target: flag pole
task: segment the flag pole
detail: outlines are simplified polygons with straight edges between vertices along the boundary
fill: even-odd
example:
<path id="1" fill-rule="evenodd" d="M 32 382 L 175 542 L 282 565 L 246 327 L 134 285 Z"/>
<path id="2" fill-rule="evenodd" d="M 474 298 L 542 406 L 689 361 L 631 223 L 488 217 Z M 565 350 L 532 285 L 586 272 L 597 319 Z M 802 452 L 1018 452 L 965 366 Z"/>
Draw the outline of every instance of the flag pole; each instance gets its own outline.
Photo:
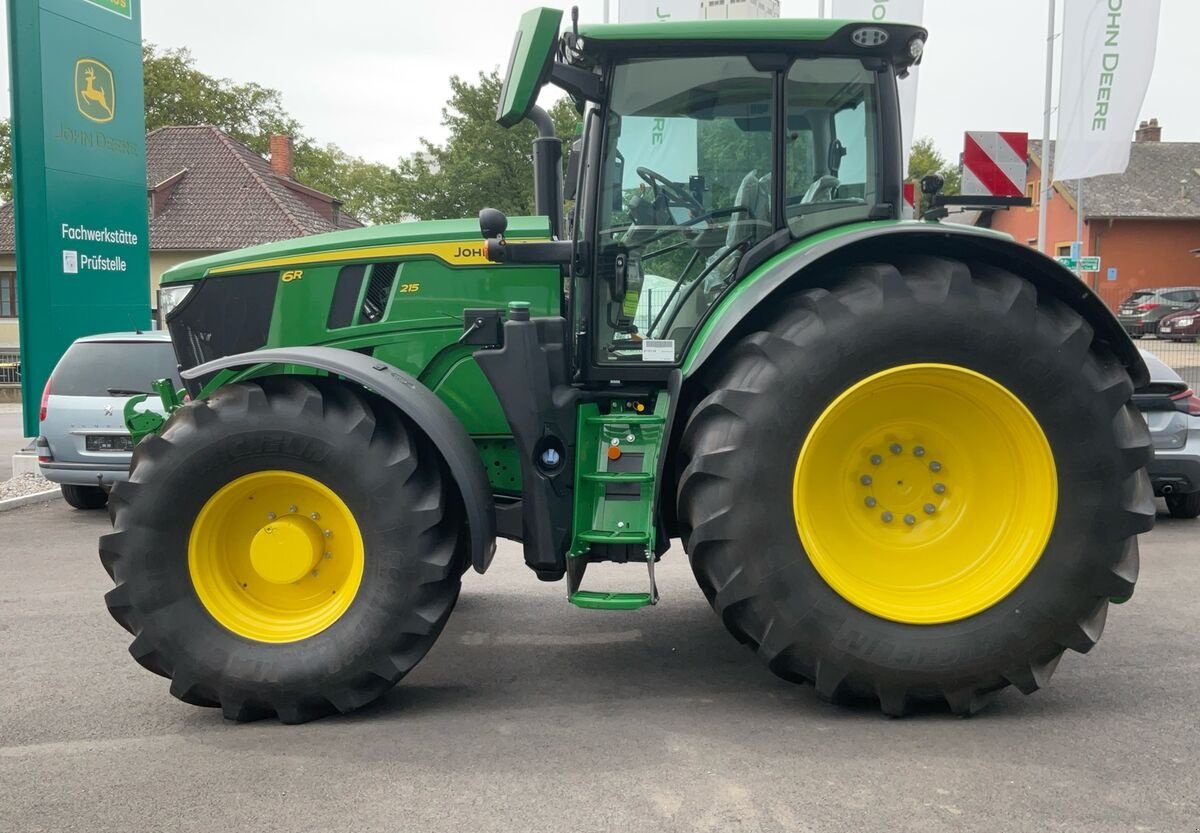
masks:
<path id="1" fill-rule="evenodd" d="M 603 23 L 608 24 L 610 21 L 610 0 L 604 0 L 603 7 Z"/>
<path id="2" fill-rule="evenodd" d="M 819 0 L 818 9 L 818 17 L 824 20 L 826 9 L 826 0 Z"/>
<path id="3" fill-rule="evenodd" d="M 1045 83 L 1045 96 L 1041 169 L 1037 246 L 1039 251 L 1044 253 L 1047 222 L 1047 207 L 1050 197 L 1050 128 L 1051 122 L 1055 16 L 1055 0 L 1049 0 L 1049 8 L 1047 32 Z"/>
<path id="4" fill-rule="evenodd" d="M 1084 210 L 1084 179 L 1077 179 L 1077 186 L 1076 225 L 1076 240 L 1078 241 L 1079 257 L 1084 257 L 1083 244 Z M 1078 274 L 1082 279 L 1084 274 L 1080 266 Z"/>

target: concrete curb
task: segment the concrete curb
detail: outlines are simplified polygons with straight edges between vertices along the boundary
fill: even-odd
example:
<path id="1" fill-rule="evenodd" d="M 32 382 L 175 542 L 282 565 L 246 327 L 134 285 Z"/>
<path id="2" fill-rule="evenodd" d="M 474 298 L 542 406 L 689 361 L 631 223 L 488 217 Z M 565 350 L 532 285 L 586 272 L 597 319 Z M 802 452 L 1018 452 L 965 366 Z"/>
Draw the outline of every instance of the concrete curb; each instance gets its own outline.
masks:
<path id="1" fill-rule="evenodd" d="M 52 489 L 28 495 L 21 496 L 4 500 L 0 500 L 0 513 L 7 511 L 17 509 L 29 505 L 48 502 L 61 495 L 60 489 Z"/>

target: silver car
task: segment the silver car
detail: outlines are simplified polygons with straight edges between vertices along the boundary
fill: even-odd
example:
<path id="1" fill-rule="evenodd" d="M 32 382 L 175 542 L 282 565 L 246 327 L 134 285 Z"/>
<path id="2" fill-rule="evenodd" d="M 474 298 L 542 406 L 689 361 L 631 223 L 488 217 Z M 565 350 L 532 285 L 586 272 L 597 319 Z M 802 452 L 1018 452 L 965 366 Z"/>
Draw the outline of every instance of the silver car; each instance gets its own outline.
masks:
<path id="1" fill-rule="evenodd" d="M 1200 399 L 1178 374 L 1151 353 L 1143 350 L 1142 355 L 1150 371 L 1151 384 L 1135 392 L 1133 400 L 1147 421 L 1154 443 L 1154 459 L 1148 468 L 1155 495 L 1164 497 L 1171 516 L 1179 518 L 1195 518 L 1200 516 Z"/>
<path id="2" fill-rule="evenodd" d="M 161 378 L 171 378 L 179 388 L 177 362 L 168 334 L 164 330 L 140 333 L 116 333 L 79 338 L 71 345 L 56 366 L 46 386 L 41 403 L 39 436 L 36 442 L 41 474 L 49 480 L 61 484 L 63 498 L 72 506 L 83 510 L 104 508 L 111 484 L 127 479 L 133 446 L 123 418 L 124 405 L 134 394 L 151 393 L 151 382 Z M 162 412 L 162 402 L 152 394 L 143 407 Z"/>

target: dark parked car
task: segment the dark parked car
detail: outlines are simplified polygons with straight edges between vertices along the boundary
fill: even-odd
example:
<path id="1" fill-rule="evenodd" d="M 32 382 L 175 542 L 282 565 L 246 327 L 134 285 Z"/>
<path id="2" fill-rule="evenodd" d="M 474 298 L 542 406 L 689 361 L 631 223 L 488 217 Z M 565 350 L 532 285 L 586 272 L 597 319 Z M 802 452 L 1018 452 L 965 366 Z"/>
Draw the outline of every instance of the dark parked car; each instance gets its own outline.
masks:
<path id="1" fill-rule="evenodd" d="M 1151 384 L 1134 392 L 1133 401 L 1146 419 L 1154 445 L 1154 459 L 1148 467 L 1154 494 L 1164 498 L 1171 515 L 1178 518 L 1195 518 L 1200 516 L 1200 400 L 1177 373 L 1152 354 L 1143 349 L 1142 354 L 1151 376 Z"/>
<path id="2" fill-rule="evenodd" d="M 1138 338 L 1144 335 L 1157 333 L 1159 325 L 1163 318 L 1175 312 L 1193 309 L 1200 306 L 1200 287 L 1171 287 L 1139 290 L 1134 292 L 1120 304 L 1118 315 L 1120 323 L 1133 338 Z"/>
<path id="3" fill-rule="evenodd" d="M 1196 341 L 1200 336 L 1200 307 L 1172 313 L 1161 319 L 1157 332 L 1158 337 L 1165 339 L 1183 341 Z"/>

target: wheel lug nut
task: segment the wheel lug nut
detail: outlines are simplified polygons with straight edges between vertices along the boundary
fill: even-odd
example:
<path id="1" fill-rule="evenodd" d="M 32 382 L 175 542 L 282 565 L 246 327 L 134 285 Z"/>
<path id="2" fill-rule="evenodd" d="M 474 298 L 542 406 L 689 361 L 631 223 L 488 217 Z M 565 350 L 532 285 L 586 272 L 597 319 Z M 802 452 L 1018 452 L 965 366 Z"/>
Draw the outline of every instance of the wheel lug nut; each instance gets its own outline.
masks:
<path id="1" fill-rule="evenodd" d="M 865 497 L 865 505 L 869 508 L 874 508 L 877 504 L 877 499 L 871 496 Z"/>
<path id="2" fill-rule="evenodd" d="M 919 457 L 923 457 L 925 453 L 925 449 L 921 446 L 916 446 L 913 450 L 914 456 Z"/>
<path id="3" fill-rule="evenodd" d="M 324 530 L 324 537 L 328 538 L 332 537 L 332 531 L 327 529 L 328 530 Z"/>
<path id="4" fill-rule="evenodd" d="M 317 570 L 313 570 L 311 573 L 312 578 L 313 577 L 317 577 L 318 576 L 318 572 Z"/>
<path id="5" fill-rule="evenodd" d="M 295 505 L 290 505 L 289 508 L 289 513 L 293 514 L 297 512 L 297 506 Z"/>
<path id="6" fill-rule="evenodd" d="M 893 519 L 893 515 L 890 511 L 886 511 L 882 513 L 881 518 L 884 523 L 890 523 Z"/>
<path id="7" fill-rule="evenodd" d="M 900 454 L 903 450 L 902 446 L 897 443 L 893 443 L 890 447 L 890 451 L 894 454 Z"/>
<path id="8" fill-rule="evenodd" d="M 931 515 L 936 512 L 936 508 L 932 503 L 928 503 L 924 505 L 924 510 L 927 514 Z"/>
<path id="9" fill-rule="evenodd" d="M 870 459 L 871 464 L 877 466 L 881 464 L 882 460 L 880 455 L 876 454 L 871 456 Z"/>
<path id="10" fill-rule="evenodd" d="M 273 512 L 269 512 L 268 511 L 267 516 L 268 521 L 272 521 L 276 519 L 277 515 Z"/>
<path id="11" fill-rule="evenodd" d="M 620 439 L 615 437 L 610 440 L 610 445 L 615 446 L 619 446 L 620 444 Z"/>
<path id="12" fill-rule="evenodd" d="M 318 512 L 314 512 L 310 514 L 310 518 L 315 521 L 319 520 L 320 516 Z"/>
<path id="13" fill-rule="evenodd" d="M 934 484 L 933 489 L 935 493 L 940 495 L 945 493 L 946 489 L 945 485 L 939 482 Z"/>
<path id="14" fill-rule="evenodd" d="M 904 523 L 911 526 L 911 525 L 915 524 L 916 518 L 911 514 L 906 514 L 904 517 Z"/>
<path id="15" fill-rule="evenodd" d="M 328 560 L 332 559 L 333 555 L 331 552 L 326 552 L 324 555 L 324 560 Z"/>
<path id="16" fill-rule="evenodd" d="M 929 465 L 930 470 L 934 472 L 939 472 L 942 467 L 941 463 L 937 461 L 931 461 Z"/>
<path id="17" fill-rule="evenodd" d="M 871 476 L 865 474 L 860 477 L 860 481 L 862 485 L 867 486 L 871 485 L 873 481 Z"/>

